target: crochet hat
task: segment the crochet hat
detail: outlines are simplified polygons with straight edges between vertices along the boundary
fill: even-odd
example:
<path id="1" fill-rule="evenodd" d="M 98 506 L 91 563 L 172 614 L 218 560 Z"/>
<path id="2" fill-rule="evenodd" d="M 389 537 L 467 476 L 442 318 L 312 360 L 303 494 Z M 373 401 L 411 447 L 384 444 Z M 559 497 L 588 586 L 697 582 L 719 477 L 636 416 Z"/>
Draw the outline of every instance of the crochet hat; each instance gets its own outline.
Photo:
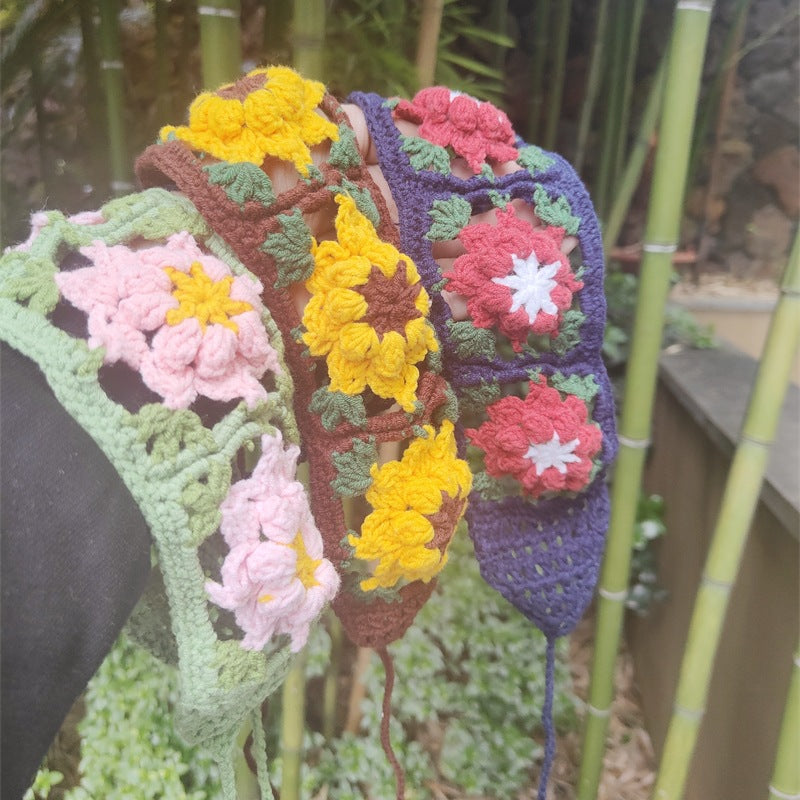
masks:
<path id="1" fill-rule="evenodd" d="M 311 469 L 311 501 L 329 556 L 343 574 L 343 588 L 333 605 L 353 642 L 378 648 L 388 666 L 385 645 L 401 635 L 431 591 L 470 485 L 464 456 L 477 473 L 467 516 L 484 577 L 541 628 L 548 637 L 547 759 L 543 770 L 542 793 L 554 747 L 550 712 L 555 638 L 570 632 L 589 602 L 596 581 L 608 513 L 605 471 L 615 452 L 612 394 L 600 357 L 605 312 L 602 253 L 598 224 L 585 188 L 564 159 L 518 140 L 505 114 L 491 105 L 440 87 L 423 90 L 409 103 L 356 92 L 349 100 L 363 112 L 389 198 L 385 198 L 359 148 L 347 115 L 335 99 L 283 67 L 259 70 L 217 93 L 201 95 L 192 106 L 188 126 L 166 128 L 136 164 L 142 183 L 179 189 L 264 284 L 263 299 L 284 335 L 287 362 L 295 378 L 295 411 Z M 292 188 L 278 192 L 264 173 L 275 157 L 291 161 L 297 172 Z M 359 531 L 346 519 L 341 500 L 364 494 L 368 513 Z M 319 242 L 310 234 L 310 218 L 331 220 L 332 236 Z M 382 445 L 393 442 L 407 447 L 401 457 L 382 463 Z"/>
<path id="2" fill-rule="evenodd" d="M 280 334 L 262 303 L 259 285 L 186 199 L 158 188 L 110 202 L 100 211 L 67 217 L 57 212 L 35 214 L 30 239 L 0 259 L 0 338 L 37 364 L 61 404 L 94 439 L 126 485 L 150 527 L 168 600 L 173 641 L 159 649 L 175 653 L 181 677 L 175 727 L 189 742 L 203 742 L 219 763 L 225 799 L 234 800 L 233 744 L 242 722 L 251 717 L 262 796 L 271 797 L 260 711 L 261 702 L 284 680 L 291 654 L 304 646 L 311 624 L 338 589 L 339 577 L 323 553 L 322 538 L 312 518 L 304 486 L 295 479 L 298 431 L 290 410 L 291 382 L 285 366 Z"/>

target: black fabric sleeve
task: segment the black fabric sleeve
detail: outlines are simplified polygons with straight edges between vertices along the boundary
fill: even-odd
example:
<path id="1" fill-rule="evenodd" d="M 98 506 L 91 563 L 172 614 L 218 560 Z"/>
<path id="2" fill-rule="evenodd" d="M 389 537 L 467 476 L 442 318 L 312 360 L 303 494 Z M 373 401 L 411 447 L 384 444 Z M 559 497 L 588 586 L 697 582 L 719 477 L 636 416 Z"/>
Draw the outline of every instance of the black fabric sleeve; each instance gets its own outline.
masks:
<path id="1" fill-rule="evenodd" d="M 1 740 L 0 793 L 5 800 L 20 799 L 71 705 L 100 664 L 119 633 L 143 589 L 150 571 L 150 537 L 142 514 L 102 451 L 57 402 L 37 365 L 4 344 L 0 349 L 0 582 Z"/>

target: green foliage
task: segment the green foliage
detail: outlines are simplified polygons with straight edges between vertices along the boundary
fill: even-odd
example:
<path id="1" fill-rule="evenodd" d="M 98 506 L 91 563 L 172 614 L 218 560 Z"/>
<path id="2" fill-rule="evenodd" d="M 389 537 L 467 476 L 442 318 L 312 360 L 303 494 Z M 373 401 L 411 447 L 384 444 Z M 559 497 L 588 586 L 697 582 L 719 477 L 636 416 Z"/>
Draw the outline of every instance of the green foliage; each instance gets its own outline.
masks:
<path id="1" fill-rule="evenodd" d="M 607 322 L 604 334 L 603 353 L 604 360 L 609 368 L 618 367 L 626 362 L 630 348 L 630 339 L 635 312 L 639 278 L 635 275 L 616 270 L 608 272 L 605 280 L 605 291 L 607 303 Z M 685 309 L 675 306 L 666 306 L 663 346 L 678 344 L 698 348 L 707 348 L 715 346 L 711 328 L 697 323 Z"/>
<path id="2" fill-rule="evenodd" d="M 23 800 L 46 800 L 50 795 L 51 789 L 63 781 L 64 775 L 60 772 L 55 770 L 51 770 L 44 766 L 37 772 L 33 783 L 24 794 Z"/>
<path id="3" fill-rule="evenodd" d="M 657 556 L 654 543 L 667 532 L 664 520 L 664 500 L 656 494 L 648 496 L 640 496 L 637 511 L 637 518 L 635 523 L 628 595 L 626 606 L 641 616 L 647 615 L 654 605 L 666 598 L 667 592 L 657 584 Z"/>
<path id="4" fill-rule="evenodd" d="M 210 800 L 219 796 L 220 790 L 216 765 L 201 748 L 188 746 L 178 737 L 173 728 L 172 710 L 177 696 L 177 673 L 131 643 L 123 636 L 117 642 L 89 684 L 86 694 L 86 715 L 78 727 L 82 740 L 80 770 L 82 783 L 66 792 L 66 800 L 162 800 Z M 38 773 L 31 789 L 31 797 L 46 798 L 52 786 L 60 782 L 60 774 L 43 768 Z"/>

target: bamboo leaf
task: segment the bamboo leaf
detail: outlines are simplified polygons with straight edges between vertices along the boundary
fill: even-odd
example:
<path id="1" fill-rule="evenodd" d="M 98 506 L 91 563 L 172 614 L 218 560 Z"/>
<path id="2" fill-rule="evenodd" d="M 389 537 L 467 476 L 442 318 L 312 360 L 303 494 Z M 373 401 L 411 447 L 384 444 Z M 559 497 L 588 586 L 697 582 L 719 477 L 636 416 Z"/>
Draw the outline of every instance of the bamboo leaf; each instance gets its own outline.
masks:
<path id="1" fill-rule="evenodd" d="M 477 74 L 496 79 L 502 80 L 502 73 L 497 69 L 489 66 L 477 60 L 450 52 L 443 52 L 440 57 L 443 60 L 452 63 Z"/>

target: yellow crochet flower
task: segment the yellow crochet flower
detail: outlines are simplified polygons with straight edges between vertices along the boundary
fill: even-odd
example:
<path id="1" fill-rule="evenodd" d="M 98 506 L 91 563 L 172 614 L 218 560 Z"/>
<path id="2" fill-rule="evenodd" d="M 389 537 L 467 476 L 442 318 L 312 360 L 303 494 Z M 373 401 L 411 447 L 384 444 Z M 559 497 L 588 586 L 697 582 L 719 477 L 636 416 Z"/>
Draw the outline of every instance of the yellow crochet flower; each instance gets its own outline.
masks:
<path id="1" fill-rule="evenodd" d="M 314 111 L 324 96 L 325 88 L 321 83 L 304 79 L 288 67 L 271 67 L 252 71 L 237 83 L 224 86 L 215 93 L 205 92 L 197 96 L 189 108 L 189 126 L 164 126 L 159 133 L 162 142 L 173 136 L 221 160 L 232 162 L 249 162 L 261 167 L 266 156 L 273 156 L 292 163 L 303 176 L 307 176 L 312 159 L 309 147 L 329 139 L 337 141 L 338 127 Z"/>
<path id="2" fill-rule="evenodd" d="M 361 528 L 361 536 L 349 535 L 348 539 L 358 559 L 377 562 L 372 577 L 360 582 L 362 590 L 369 591 L 379 587 L 390 588 L 402 579 L 429 581 L 447 564 L 447 545 L 466 506 L 466 498 L 471 488 L 472 476 L 466 462 L 457 458 L 453 424 L 444 420 L 438 435 L 432 426 L 424 426 L 428 438 L 417 438 L 409 445 L 401 460 L 371 467 L 373 482 L 365 497 L 374 510 L 367 516 Z"/>
<path id="3" fill-rule="evenodd" d="M 331 390 L 351 395 L 360 394 L 368 387 L 381 398 L 394 398 L 405 411 L 413 411 L 420 370 L 414 365 L 439 348 L 434 332 L 427 318 L 430 302 L 414 263 L 389 243 L 381 241 L 372 224 L 357 208 L 351 196 L 337 195 L 336 200 L 339 206 L 335 223 L 338 241 L 313 242 L 315 268 L 305 286 L 312 295 L 304 311 L 303 322 L 306 329 L 303 338 L 313 356 L 326 356 Z"/>

